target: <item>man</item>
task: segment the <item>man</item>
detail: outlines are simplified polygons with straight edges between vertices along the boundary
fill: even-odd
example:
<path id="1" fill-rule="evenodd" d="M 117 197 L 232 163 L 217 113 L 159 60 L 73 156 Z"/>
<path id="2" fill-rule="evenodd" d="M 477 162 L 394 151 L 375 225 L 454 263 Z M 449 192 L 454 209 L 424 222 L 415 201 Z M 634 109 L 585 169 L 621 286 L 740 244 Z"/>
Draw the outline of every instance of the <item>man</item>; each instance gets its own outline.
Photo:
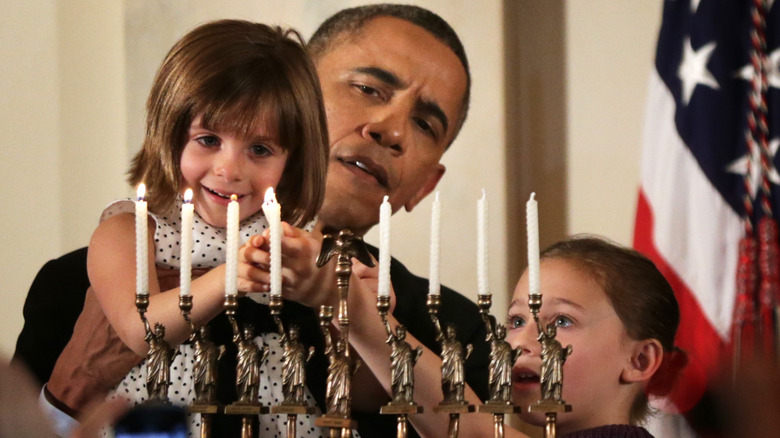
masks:
<path id="1" fill-rule="evenodd" d="M 466 117 L 470 90 L 470 75 L 464 50 L 454 31 L 439 17 L 421 8 L 392 5 L 376 5 L 341 11 L 323 23 L 310 40 L 308 45 L 318 70 L 327 114 L 331 147 L 325 200 L 319 214 L 320 221 L 328 228 L 336 230 L 347 228 L 361 236 L 378 222 L 379 208 L 384 196 L 388 197 L 394 213 L 402 208 L 410 211 L 435 188 L 446 170 L 439 160 L 457 135 Z M 485 328 L 475 304 L 447 288 L 442 292 L 440 318 L 443 324 L 455 324 L 461 345 L 474 344 L 475 351 L 465 368 L 465 379 L 482 399 L 487 399 L 488 353 Z M 391 262 L 391 276 L 395 296 L 394 323 L 405 325 L 412 348 L 423 345 L 436 354 L 441 353 L 435 330 L 425 305 L 428 281 L 412 275 L 397 259 Z M 369 295 L 363 300 L 351 297 L 350 312 L 361 317 L 351 319 L 350 342 L 366 364 L 358 373 L 368 369 L 385 377 L 389 383 L 391 371 L 387 369 L 391 352 L 374 306 L 376 298 Z M 352 408 L 362 436 L 392 436 L 395 417 L 369 414 L 358 408 Z M 382 350 L 383 365 L 373 366 L 368 354 Z M 356 406 L 375 413 L 379 409 L 375 403 L 355 402 Z"/>
<path id="2" fill-rule="evenodd" d="M 445 171 L 439 160 L 460 130 L 468 109 L 470 81 L 465 53 L 454 31 L 439 16 L 418 7 L 395 5 L 373 5 L 341 11 L 326 21 L 314 34 L 309 44 L 320 77 L 328 119 L 331 153 L 325 200 L 320 215 L 321 225 L 330 230 L 348 229 L 361 236 L 378 222 L 379 206 L 384 196 L 388 196 L 394 212 L 403 208 L 410 211 L 435 188 Z M 443 323 L 454 323 L 458 328 L 458 338 L 464 345 L 473 344 L 476 350 L 466 365 L 465 379 L 483 400 L 487 395 L 487 349 L 485 329 L 475 305 L 450 289 L 443 288 L 440 315 Z M 425 305 L 427 280 L 414 276 L 398 261 L 392 260 L 391 274 L 395 295 L 394 321 L 407 327 L 407 340 L 421 343 L 438 354 L 439 350 Z M 51 358 L 42 360 L 37 356 L 48 353 L 36 351 L 35 318 L 33 306 L 40 305 L 42 291 L 37 289 L 44 281 L 38 275 L 25 306 L 26 323 L 17 345 L 16 358 L 28 361 L 41 381 L 46 381 L 53 365 Z M 362 436 L 394 436 L 395 418 L 375 414 L 379 410 L 366 405 L 368 413 L 353 409 Z M 306 365 L 310 389 L 322 407 L 324 398 L 325 363 L 316 357 Z M 361 337 L 359 331 L 374 329 L 356 317 L 355 329 L 350 331 L 357 341 L 384 347 L 384 335 L 376 344 L 373 336 Z M 312 325 L 305 310 L 293 322 L 301 324 L 301 338 L 304 343 L 322 346 L 322 339 L 306 338 L 306 325 Z M 371 297 L 357 296 L 356 313 L 376 317 L 376 309 L 366 305 Z M 85 251 L 65 256 L 82 270 Z M 374 396 L 377 406 L 390 397 L 383 393 Z M 321 298 L 309 297 L 300 302 L 312 306 Z M 78 313 L 63 325 L 69 331 Z M 57 271 L 50 261 L 44 269 Z M 47 346 L 59 353 L 63 346 Z M 285 304 L 286 312 L 296 307 Z"/>

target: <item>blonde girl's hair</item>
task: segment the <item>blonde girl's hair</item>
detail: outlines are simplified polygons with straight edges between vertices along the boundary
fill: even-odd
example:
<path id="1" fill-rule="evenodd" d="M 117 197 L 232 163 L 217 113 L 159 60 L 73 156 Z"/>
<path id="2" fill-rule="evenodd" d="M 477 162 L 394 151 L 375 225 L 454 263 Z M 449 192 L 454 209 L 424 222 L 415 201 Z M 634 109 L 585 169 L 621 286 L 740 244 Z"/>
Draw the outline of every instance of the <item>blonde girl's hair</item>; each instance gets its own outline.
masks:
<path id="1" fill-rule="evenodd" d="M 280 145 L 288 151 L 286 166 L 276 189 L 277 198 L 283 206 L 282 220 L 299 226 L 313 219 L 323 200 L 329 147 L 323 100 L 316 70 L 304 47 L 302 38 L 296 31 L 240 20 L 220 20 L 204 24 L 190 31 L 170 49 L 156 75 L 146 106 L 146 132 L 142 148 L 135 156 L 128 172 L 128 181 L 133 187 L 143 181 L 147 186 L 147 199 L 151 211 L 161 212 L 172 205 L 177 195 L 183 191 L 180 160 L 191 123 L 195 117 L 202 115 L 202 124 L 207 129 L 228 131 L 241 136 L 252 134 L 263 123 L 277 128 Z"/>

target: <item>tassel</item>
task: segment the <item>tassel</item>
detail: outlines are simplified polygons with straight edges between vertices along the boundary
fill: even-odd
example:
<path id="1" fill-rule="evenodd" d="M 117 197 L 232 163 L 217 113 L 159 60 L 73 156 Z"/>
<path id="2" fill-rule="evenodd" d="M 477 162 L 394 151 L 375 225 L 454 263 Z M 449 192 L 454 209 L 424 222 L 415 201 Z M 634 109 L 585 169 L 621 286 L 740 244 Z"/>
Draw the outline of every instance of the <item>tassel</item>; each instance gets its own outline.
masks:
<path id="1" fill-rule="evenodd" d="M 732 345 L 734 357 L 734 372 L 736 372 L 743 357 L 750 357 L 755 350 L 756 332 L 756 290 L 758 285 L 757 252 L 757 245 L 755 239 L 751 236 L 746 236 L 739 241 L 739 257 L 737 271 L 737 292 L 732 329 Z"/>
<path id="2" fill-rule="evenodd" d="M 777 333 L 775 331 L 775 310 L 778 303 L 778 292 L 780 288 L 780 272 L 778 272 L 778 255 L 780 251 L 778 241 L 778 224 L 773 218 L 764 217 L 759 221 L 758 228 L 759 250 L 759 266 L 761 274 L 761 282 L 759 292 L 759 310 L 760 318 L 759 325 L 762 353 L 765 358 L 774 358 Z"/>

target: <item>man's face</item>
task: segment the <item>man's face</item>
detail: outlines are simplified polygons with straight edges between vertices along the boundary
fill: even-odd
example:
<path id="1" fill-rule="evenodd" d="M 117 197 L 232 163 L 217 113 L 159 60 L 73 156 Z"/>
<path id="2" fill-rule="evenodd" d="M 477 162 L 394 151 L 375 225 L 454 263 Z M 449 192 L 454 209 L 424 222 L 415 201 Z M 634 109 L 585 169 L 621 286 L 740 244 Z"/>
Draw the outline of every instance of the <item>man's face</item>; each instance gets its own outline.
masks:
<path id="1" fill-rule="evenodd" d="M 339 229 L 348 228 L 360 236 L 378 222 L 379 207 L 384 196 L 388 196 L 394 212 L 404 207 L 408 212 L 434 188 L 446 169 L 438 162 L 456 132 L 466 88 L 466 72 L 454 52 L 425 30 L 404 20 L 388 17 L 379 17 L 369 22 L 354 35 L 344 37 L 319 57 L 317 64 L 326 108 L 331 146 L 325 199 L 319 218 L 328 226 Z"/>

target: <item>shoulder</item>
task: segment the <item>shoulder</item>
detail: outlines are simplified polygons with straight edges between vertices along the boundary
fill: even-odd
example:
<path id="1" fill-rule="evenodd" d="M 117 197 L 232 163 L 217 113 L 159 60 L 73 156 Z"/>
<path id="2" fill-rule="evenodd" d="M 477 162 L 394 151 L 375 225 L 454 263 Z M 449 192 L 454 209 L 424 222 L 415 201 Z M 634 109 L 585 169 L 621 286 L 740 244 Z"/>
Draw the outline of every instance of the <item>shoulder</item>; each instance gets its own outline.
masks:
<path id="1" fill-rule="evenodd" d="M 135 210 L 135 202 L 128 198 L 129 199 L 124 199 L 116 200 L 110 203 L 105 208 L 101 214 L 100 221 L 101 223 L 106 220 L 117 215 L 124 214 L 134 214 Z"/>
<path id="2" fill-rule="evenodd" d="M 90 240 L 87 255 L 87 268 L 94 285 L 93 269 L 99 266 L 113 266 L 124 263 L 129 262 L 130 257 L 135 257 L 135 221 L 133 215 L 122 213 L 103 220 L 94 231 Z"/>
<path id="3" fill-rule="evenodd" d="M 119 213 L 106 218 L 102 220 L 93 233 L 90 243 L 90 250 L 96 242 L 99 243 L 106 239 L 114 239 L 126 234 L 130 231 L 131 237 L 134 235 L 135 219 L 133 214 L 127 213 Z"/>

